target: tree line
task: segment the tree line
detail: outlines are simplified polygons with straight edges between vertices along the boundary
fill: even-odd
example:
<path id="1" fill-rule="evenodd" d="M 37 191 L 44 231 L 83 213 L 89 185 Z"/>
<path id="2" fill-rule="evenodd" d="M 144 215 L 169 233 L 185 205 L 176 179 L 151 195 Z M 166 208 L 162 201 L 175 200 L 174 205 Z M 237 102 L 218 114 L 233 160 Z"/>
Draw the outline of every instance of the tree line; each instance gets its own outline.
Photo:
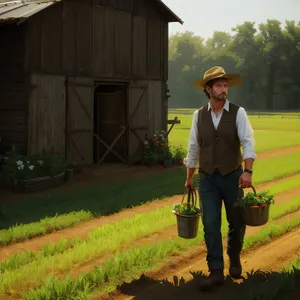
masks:
<path id="1" fill-rule="evenodd" d="M 211 67 L 217 65 L 222 66 L 226 72 L 242 73 L 243 81 L 241 86 L 230 89 L 228 99 L 251 110 L 291 110 L 300 108 L 300 21 L 297 25 L 295 21 L 286 21 L 284 25 L 277 20 L 267 20 L 266 23 L 259 24 L 256 29 L 255 22 L 247 22 L 232 29 L 233 34 L 220 31 L 215 31 L 212 37 L 206 40 L 188 31 L 172 35 L 169 39 L 169 75 L 168 86 L 170 91 L 169 108 L 184 107 L 199 107 L 208 101 L 203 91 L 193 87 L 194 80 L 202 78 L 205 71 Z"/>

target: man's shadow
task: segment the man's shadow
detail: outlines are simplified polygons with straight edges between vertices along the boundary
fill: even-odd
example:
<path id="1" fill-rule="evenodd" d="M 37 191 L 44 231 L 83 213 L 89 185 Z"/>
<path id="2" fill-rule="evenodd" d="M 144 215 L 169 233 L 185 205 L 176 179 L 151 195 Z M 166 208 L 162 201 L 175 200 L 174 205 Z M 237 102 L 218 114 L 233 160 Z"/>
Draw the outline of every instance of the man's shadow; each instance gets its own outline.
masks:
<path id="1" fill-rule="evenodd" d="M 205 275 L 201 272 L 191 272 L 193 279 L 187 282 L 182 278 L 174 276 L 172 281 L 164 280 L 155 280 L 143 275 L 138 279 L 130 283 L 124 283 L 117 289 L 124 294 L 131 296 L 136 300 L 162 300 L 169 299 L 175 300 L 179 299 L 200 300 L 202 299 L 207 300 L 267 300 L 300 300 L 300 270 L 296 269 L 294 272 L 286 274 L 278 272 L 272 272 L 266 273 L 258 270 L 247 273 L 247 275 L 239 280 L 234 280 L 229 276 L 226 277 L 224 286 L 217 287 L 211 291 L 201 292 L 199 286 Z"/>

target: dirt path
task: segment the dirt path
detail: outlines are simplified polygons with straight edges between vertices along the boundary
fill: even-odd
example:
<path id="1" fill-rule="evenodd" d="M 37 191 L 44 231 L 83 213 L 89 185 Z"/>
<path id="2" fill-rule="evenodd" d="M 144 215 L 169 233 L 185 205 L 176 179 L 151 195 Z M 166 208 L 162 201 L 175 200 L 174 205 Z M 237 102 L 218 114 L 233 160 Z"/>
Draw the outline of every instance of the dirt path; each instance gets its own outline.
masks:
<path id="1" fill-rule="evenodd" d="M 280 149 L 274 149 L 260 153 L 257 154 L 257 158 L 258 160 L 262 160 L 270 158 L 272 158 L 285 155 L 294 153 L 295 152 L 300 152 L 300 145 L 298 145 L 294 146 Z"/>
<path id="2" fill-rule="evenodd" d="M 120 248 L 113 252 L 99 257 L 95 260 L 88 261 L 83 264 L 79 264 L 73 268 L 71 273 L 74 278 L 78 276 L 82 273 L 88 272 L 90 270 L 95 266 L 100 265 L 104 263 L 105 259 L 113 257 L 114 253 L 117 251 L 122 251 L 127 248 L 131 247 L 135 247 L 139 248 L 143 245 L 147 245 L 157 243 L 168 240 L 175 239 L 177 236 L 177 230 L 176 226 L 171 226 L 160 232 L 151 233 L 150 235 L 138 239 L 128 244 L 125 244 Z M 276 224 L 283 224 L 295 218 L 296 217 L 300 216 L 300 209 L 298 211 L 291 213 L 276 219 Z M 256 227 L 247 227 L 247 236 L 253 235 L 267 227 L 270 224 L 266 223 L 268 224 L 262 226 Z M 201 253 L 206 251 L 203 243 L 200 244 Z M 61 276 L 64 274 L 60 274 Z"/>
<path id="3" fill-rule="evenodd" d="M 106 216 L 81 223 L 73 227 L 68 228 L 49 234 L 19 243 L 9 245 L 0 249 L 0 260 L 4 260 L 14 254 L 31 250 L 32 251 L 37 251 L 41 249 L 44 244 L 53 243 L 58 243 L 62 238 L 67 239 L 72 239 L 73 237 L 86 238 L 89 232 L 105 224 L 112 224 L 118 221 L 134 217 L 136 214 L 148 212 L 161 208 L 167 205 L 173 205 L 173 204 L 181 201 L 183 195 L 178 195 L 160 200 L 156 200 L 146 204 L 122 211 L 118 213 L 108 216 Z M 283 203 L 300 194 L 300 187 L 290 190 L 289 192 L 281 193 L 276 196 L 276 203 Z M 282 177 L 282 179 L 269 183 L 257 186 L 257 192 L 263 189 L 267 189 L 283 180 L 287 179 Z M 300 177 L 300 174 L 289 177 L 291 179 Z"/>
<path id="4" fill-rule="evenodd" d="M 257 246 L 243 252 L 241 258 L 243 266 L 243 274 L 244 279 L 233 281 L 228 275 L 228 260 L 225 254 L 226 282 L 225 286 L 207 294 L 202 293 L 197 289 L 202 278 L 201 272 L 207 275 L 206 252 L 204 245 L 200 245 L 198 249 L 182 255 L 172 257 L 168 264 L 154 271 L 142 276 L 141 278 L 130 283 L 123 284 L 117 292 L 102 296 L 94 297 L 93 300 L 102 300 L 107 299 L 122 300 L 141 299 L 145 300 L 156 299 L 199 299 L 212 300 L 230 299 L 238 293 L 245 292 L 245 289 L 254 284 L 262 283 L 266 278 L 261 274 L 256 274 L 252 275 L 247 273 L 259 270 L 263 272 L 278 272 L 283 267 L 287 265 L 298 257 L 300 249 L 300 229 L 299 227 L 278 238 L 273 239 L 272 242 Z M 252 226 L 248 228 L 247 234 L 248 236 L 253 234 Z M 300 216 L 300 211 L 294 214 L 294 216 Z M 224 243 L 224 250 L 226 246 Z"/>

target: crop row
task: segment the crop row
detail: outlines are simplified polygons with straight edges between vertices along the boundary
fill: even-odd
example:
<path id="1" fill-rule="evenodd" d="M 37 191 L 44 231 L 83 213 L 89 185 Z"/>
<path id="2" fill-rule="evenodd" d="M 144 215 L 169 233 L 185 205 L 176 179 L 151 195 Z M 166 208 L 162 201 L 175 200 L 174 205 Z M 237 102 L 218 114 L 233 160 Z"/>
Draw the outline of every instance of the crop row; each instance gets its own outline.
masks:
<path id="1" fill-rule="evenodd" d="M 68 243 L 64 240 L 60 243 L 52 248 L 45 245 L 43 250 L 35 253 L 30 252 L 26 252 L 14 256 L 1 263 L 2 273 L 0 276 L 0 292 L 5 293 L 19 290 L 30 284 L 34 286 L 38 285 L 41 281 L 49 272 L 53 274 L 60 272 L 65 272 L 73 269 L 75 264 L 80 264 L 97 258 L 102 255 L 113 252 L 121 246 L 124 248 L 129 247 L 133 241 L 157 231 L 161 231 L 167 227 L 175 225 L 176 219 L 170 212 L 172 206 L 165 206 L 165 207 L 155 211 L 143 214 L 117 222 L 113 224 L 107 224 L 89 233 L 87 240 L 73 239 Z M 276 205 L 276 208 L 271 210 L 270 214 L 271 220 L 277 218 L 300 208 L 300 196 L 291 200 L 287 203 Z M 255 241 L 255 236 L 248 238 L 249 246 L 260 242 L 262 236 L 269 230 L 267 226 Z M 222 229 L 223 234 L 227 233 L 228 227 L 224 209 Z M 199 242 L 203 241 L 202 225 L 200 222 L 199 231 Z M 275 223 L 275 225 L 271 221 L 268 227 L 277 228 Z M 174 227 L 174 239 L 175 241 L 176 228 Z"/>
<path id="2" fill-rule="evenodd" d="M 266 279 L 259 284 L 257 284 L 249 290 L 248 290 L 241 296 L 236 297 L 236 300 L 255 300 L 260 299 L 269 300 L 278 299 L 282 300 L 286 299 L 295 299 L 290 297 L 291 294 L 296 292 L 299 288 L 300 280 L 300 260 L 299 258 L 287 266 L 280 272 L 271 272 L 265 273 L 257 271 Z M 252 274 L 253 276 L 258 275 L 256 274 Z"/>
<path id="3" fill-rule="evenodd" d="M 92 247 L 89 253 L 86 252 L 86 258 L 90 258 L 101 255 L 107 251 L 112 251 L 121 245 L 128 244 L 134 240 L 145 236 L 152 233 L 161 231 L 169 226 L 175 225 L 176 220 L 172 214 L 170 214 L 171 207 L 167 206 L 159 210 L 137 215 L 131 219 L 127 219 L 111 224 L 107 224 L 92 231 L 88 234 L 87 239 L 74 238 L 70 240 L 62 239 L 59 243 L 55 244 L 51 243 L 43 245 L 42 250 L 36 252 L 28 251 L 16 254 L 0 263 L 0 269 L 2 273 L 9 270 L 13 270 L 19 268 L 24 265 L 34 261 L 41 262 L 44 258 L 61 254 L 68 250 L 69 255 L 74 256 L 77 247 L 81 251 L 88 245 Z M 277 204 L 272 207 L 270 217 L 275 219 L 296 210 L 300 207 L 300 198 L 289 199 L 287 204 Z M 298 185 L 298 178 L 291 180 L 284 180 L 270 189 L 270 192 L 275 194 L 284 192 Z M 110 237 L 110 244 L 107 243 L 107 237 Z M 94 247 L 95 240 L 97 242 Z"/>
<path id="4" fill-rule="evenodd" d="M 79 211 L 75 211 L 68 214 L 57 215 L 53 217 L 48 217 L 37 222 L 21 225 L 17 225 L 5 230 L 0 230 L 0 245 L 5 245 L 19 242 L 52 232 L 58 230 L 78 224 L 78 223 L 92 219 L 95 216 L 89 211 L 85 211 L 81 210 Z M 300 158 L 300 153 L 299 156 L 299 164 L 297 161 L 293 161 L 294 157 L 294 153 L 293 155 L 286 155 L 276 161 L 276 164 L 273 163 L 274 158 L 261 161 L 257 161 L 256 165 L 257 173 L 254 178 L 255 184 L 260 184 L 267 181 L 285 176 L 290 173 L 295 173 L 299 172 Z M 293 180 L 285 183 L 291 188 L 295 187 L 300 184 L 298 176 Z M 180 172 L 175 172 L 171 178 L 176 183 L 182 176 L 182 183 L 185 176 Z M 271 173 L 273 175 L 265 175 L 267 174 L 263 171 L 273 165 L 277 166 Z M 111 201 L 109 203 L 118 202 L 116 198 L 116 201 Z M 118 195 L 117 191 L 114 195 Z M 122 206 L 126 206 L 124 202 Z M 50 198 L 49 201 L 53 201 Z M 97 198 L 97 204 L 99 201 Z M 128 206 L 131 203 L 127 203 Z"/>
<path id="5" fill-rule="evenodd" d="M 131 280 L 141 274 L 157 267 L 164 262 L 167 257 L 173 254 L 179 254 L 199 245 L 204 236 L 200 234 L 196 239 L 190 240 L 184 240 L 179 238 L 148 245 L 144 245 L 139 248 L 129 248 L 122 252 L 116 252 L 112 259 L 107 259 L 103 265 L 97 266 L 92 270 L 73 279 L 69 275 L 67 278 L 59 279 L 54 276 L 48 277 L 40 287 L 36 289 L 31 289 L 25 292 L 20 292 L 24 300 L 35 299 L 45 300 L 56 299 L 76 299 L 78 292 L 83 292 L 85 295 L 95 293 L 95 290 L 100 294 L 114 290 L 122 282 Z M 260 240 L 256 244 L 269 240 L 270 237 L 280 236 L 295 227 L 300 225 L 300 218 L 298 217 L 283 224 L 279 224 L 267 227 L 264 231 L 264 235 L 260 235 Z M 254 236 L 247 236 L 245 240 L 246 243 L 245 248 L 246 249 L 255 243 L 248 243 L 249 239 L 253 239 Z"/>
<path id="6" fill-rule="evenodd" d="M 64 228 L 73 226 L 81 222 L 91 220 L 94 216 L 88 211 L 82 211 L 72 212 L 67 214 L 57 215 L 53 217 L 47 217 L 37 222 L 21 225 L 16 225 L 8 229 L 0 230 L 0 245 L 4 246 L 10 244 L 20 242 L 38 236 L 48 234 L 54 231 L 60 230 Z"/>

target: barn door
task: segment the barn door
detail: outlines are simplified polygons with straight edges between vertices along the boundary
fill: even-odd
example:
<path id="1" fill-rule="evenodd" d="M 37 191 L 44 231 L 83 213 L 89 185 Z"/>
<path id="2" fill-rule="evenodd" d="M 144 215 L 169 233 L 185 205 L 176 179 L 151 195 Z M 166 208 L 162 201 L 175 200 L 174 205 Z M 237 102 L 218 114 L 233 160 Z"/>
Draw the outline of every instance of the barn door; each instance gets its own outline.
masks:
<path id="1" fill-rule="evenodd" d="M 148 87 L 145 85 L 130 85 L 129 88 L 128 111 L 129 115 L 129 124 L 128 128 L 129 136 L 129 148 L 128 159 L 130 164 L 140 161 L 142 159 L 143 149 L 143 145 L 145 134 L 149 134 L 149 110 L 148 91 Z"/>
<path id="2" fill-rule="evenodd" d="M 88 78 L 69 78 L 67 84 L 68 93 L 67 102 L 67 133 L 68 143 L 67 150 L 68 164 L 76 166 L 93 164 L 93 93 L 94 89 L 93 82 Z"/>

